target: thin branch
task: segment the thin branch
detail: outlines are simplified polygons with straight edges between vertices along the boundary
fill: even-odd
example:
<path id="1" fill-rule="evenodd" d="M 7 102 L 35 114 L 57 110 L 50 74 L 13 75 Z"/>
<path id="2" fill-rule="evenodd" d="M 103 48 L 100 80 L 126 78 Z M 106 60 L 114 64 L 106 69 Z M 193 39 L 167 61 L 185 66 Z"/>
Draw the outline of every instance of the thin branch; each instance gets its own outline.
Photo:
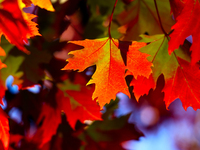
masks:
<path id="1" fill-rule="evenodd" d="M 118 1 L 119 0 L 116 0 L 111 14 L 109 25 L 108 30 L 109 38 L 111 39 L 112 38 L 111 35 L 111 24 L 114 12 L 116 5 Z"/>
<path id="2" fill-rule="evenodd" d="M 156 0 L 154 0 L 154 2 L 157 14 L 160 25 L 161 29 L 165 35 L 167 38 L 168 36 L 168 35 L 164 29 L 162 24 L 161 19 L 159 13 L 157 4 Z"/>

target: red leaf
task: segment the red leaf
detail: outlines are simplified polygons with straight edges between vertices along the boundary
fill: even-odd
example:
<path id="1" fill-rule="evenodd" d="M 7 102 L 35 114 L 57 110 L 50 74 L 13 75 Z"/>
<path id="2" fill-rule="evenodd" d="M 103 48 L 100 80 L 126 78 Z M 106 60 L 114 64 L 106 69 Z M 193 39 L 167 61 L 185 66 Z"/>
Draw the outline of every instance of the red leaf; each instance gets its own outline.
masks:
<path id="1" fill-rule="evenodd" d="M 37 121 L 37 124 L 40 124 L 42 121 L 42 126 L 38 128 L 38 129 L 34 137 L 30 137 L 31 141 L 38 144 L 40 148 L 46 143 L 51 140 L 52 136 L 55 135 L 59 124 L 61 123 L 61 112 L 65 113 L 67 117 L 67 120 L 72 128 L 74 129 L 76 123 L 79 119 L 82 123 L 86 120 L 101 120 L 101 117 L 100 108 L 95 101 L 93 101 L 91 97 L 93 90 L 94 89 L 89 89 L 85 87 L 78 91 L 69 90 L 65 93 L 58 89 L 57 93 L 56 91 L 56 96 L 57 104 L 54 109 L 49 105 L 45 103 L 44 105 L 43 103 L 42 110 L 40 116 Z"/>
<path id="2" fill-rule="evenodd" d="M 120 116 L 122 117 L 106 120 L 100 121 L 96 121 L 91 124 L 80 136 L 83 139 L 84 143 L 83 145 L 85 150 L 124 150 L 123 146 L 122 148 L 122 143 L 129 140 L 136 140 L 140 139 L 138 138 L 144 135 L 140 132 L 135 125 L 128 122 L 129 116 L 130 115 L 125 115 L 127 116 Z"/>
<path id="3" fill-rule="evenodd" d="M 200 60 L 200 50 L 199 52 L 200 46 L 200 42 L 199 44 L 200 37 L 199 33 L 200 29 L 200 22 L 197 18 L 199 17 L 200 11 L 200 4 L 198 0 L 187 0 L 185 3 L 184 7 L 180 14 L 177 18 L 177 21 L 175 25 L 171 28 L 175 30 L 170 34 L 171 40 L 170 38 L 168 50 L 170 54 L 181 45 L 182 45 L 184 41 L 188 36 L 192 35 L 193 41 L 193 43 L 190 49 L 192 52 L 192 58 L 191 63 L 194 64 Z"/>
<path id="4" fill-rule="evenodd" d="M 81 91 L 67 90 L 66 93 L 70 96 L 65 97 L 63 92 L 59 91 L 58 91 L 57 95 L 57 99 L 60 99 L 61 102 L 60 103 L 61 110 L 62 110 L 66 113 L 67 119 L 70 125 L 74 128 L 77 120 L 79 120 L 82 122 L 84 122 L 86 120 L 101 120 L 101 117 L 100 108 L 97 104 L 95 100 L 94 102 L 91 97 L 92 97 L 93 89 L 89 89 L 85 87 L 83 87 L 82 86 Z"/>
<path id="5" fill-rule="evenodd" d="M 18 1 L 16 0 L 6 0 L 1 3 L 0 16 L 0 35 L 3 33 L 10 42 L 18 47 L 18 49 L 19 49 L 27 53 L 30 53 L 25 49 L 24 44 L 24 42 L 27 42 L 27 35 L 30 34 L 31 34 L 31 32 L 26 24 L 25 20 L 23 18 L 22 13 L 18 5 Z"/>
<path id="6" fill-rule="evenodd" d="M 0 104 L 3 104 L 2 98 L 3 98 L 5 94 L 5 89 L 6 91 L 5 87 L 4 82 L 0 80 Z"/>
<path id="7" fill-rule="evenodd" d="M 185 1 L 187 0 L 170 0 L 171 10 L 173 12 L 175 20 L 178 16 L 179 16 L 185 4 Z"/>
<path id="8" fill-rule="evenodd" d="M 7 117 L 8 118 L 7 116 L 2 109 L 1 107 L 0 110 L 0 139 L 2 142 L 5 149 L 7 150 L 9 145 L 9 126 L 8 121 Z"/>
<path id="9" fill-rule="evenodd" d="M 44 104 L 42 108 L 42 113 L 40 115 L 40 119 L 39 117 L 38 121 L 42 121 L 44 118 L 42 126 L 39 128 L 38 129 L 32 140 L 39 144 L 40 149 L 46 142 L 50 141 L 53 135 L 56 134 L 57 128 L 58 126 L 61 122 L 61 112 L 58 110 L 53 108 L 46 104 Z M 37 142 L 39 141 L 40 143 Z"/>
<path id="10" fill-rule="evenodd" d="M 148 93 L 151 88 L 155 88 L 155 82 L 152 76 L 152 74 L 148 77 L 150 78 L 147 78 L 143 76 L 138 76 L 138 78 L 137 79 L 133 79 L 130 84 L 130 85 L 134 86 L 133 92 L 137 101 L 139 100 L 140 96 L 145 95 L 143 94 L 148 94 Z"/>
<path id="11" fill-rule="evenodd" d="M 165 96 L 164 100 L 168 108 L 169 104 L 177 98 L 181 98 L 180 99 L 184 108 L 187 109 L 187 107 L 191 106 L 195 110 L 199 108 L 200 108 L 200 77 L 199 79 L 200 75 L 199 65 L 197 65 L 191 66 L 190 63 L 184 60 L 179 58 L 178 60 L 180 65 L 177 70 L 175 75 L 171 78 L 172 79 L 167 81 L 163 91 L 165 92 Z"/>

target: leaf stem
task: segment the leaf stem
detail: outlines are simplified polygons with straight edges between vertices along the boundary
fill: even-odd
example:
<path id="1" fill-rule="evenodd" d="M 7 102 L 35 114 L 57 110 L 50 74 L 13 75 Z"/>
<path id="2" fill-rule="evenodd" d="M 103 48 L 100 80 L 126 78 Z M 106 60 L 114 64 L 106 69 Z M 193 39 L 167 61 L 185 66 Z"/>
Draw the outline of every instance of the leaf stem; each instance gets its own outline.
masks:
<path id="1" fill-rule="evenodd" d="M 111 24 L 114 12 L 116 5 L 118 1 L 119 0 L 116 0 L 111 14 L 109 25 L 108 30 L 109 38 L 111 39 L 112 38 L 111 35 Z"/>
<path id="2" fill-rule="evenodd" d="M 159 13 L 157 4 L 156 0 L 154 0 L 154 2 L 157 14 L 159 22 L 161 29 L 165 35 L 167 38 L 168 36 L 168 35 L 164 29 L 162 24 L 161 19 Z"/>

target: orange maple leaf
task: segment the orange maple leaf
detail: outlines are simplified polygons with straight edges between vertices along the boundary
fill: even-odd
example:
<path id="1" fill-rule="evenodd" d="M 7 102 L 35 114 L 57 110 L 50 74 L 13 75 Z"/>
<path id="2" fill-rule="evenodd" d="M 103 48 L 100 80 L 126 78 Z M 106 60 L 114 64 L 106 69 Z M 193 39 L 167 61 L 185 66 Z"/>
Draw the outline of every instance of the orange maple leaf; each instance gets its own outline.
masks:
<path id="1" fill-rule="evenodd" d="M 2 47 L 0 47 L 0 56 L 5 56 L 6 54 Z M 7 67 L 6 64 L 2 63 L 1 58 L 0 60 L 0 69 Z"/>
<path id="2" fill-rule="evenodd" d="M 0 56 L 6 56 L 6 54 L 2 47 L 0 45 Z"/>
<path id="3" fill-rule="evenodd" d="M 24 4 L 27 4 L 25 5 L 30 6 L 31 2 L 35 5 L 41 7 L 39 8 L 43 8 L 49 11 L 55 11 L 55 9 L 54 9 L 50 0 L 22 0 Z"/>
<path id="4" fill-rule="evenodd" d="M 101 107 L 102 107 L 112 99 L 115 99 L 118 92 L 122 92 L 130 97 L 130 95 L 125 79 L 125 72 L 126 68 L 130 69 L 130 70 L 135 76 L 141 75 L 148 76 L 151 72 L 150 66 L 153 65 L 149 62 L 147 66 L 147 60 L 143 58 L 149 56 L 138 51 L 134 48 L 137 44 L 132 44 L 129 46 L 129 50 L 127 54 L 127 67 L 125 65 L 122 58 L 119 47 L 118 49 L 119 44 L 118 40 L 109 38 L 104 38 L 100 39 L 93 40 L 75 41 L 70 42 L 76 44 L 83 46 L 83 49 L 77 51 L 73 51 L 68 54 L 75 55 L 67 60 L 69 63 L 62 69 L 71 69 L 75 70 L 84 71 L 88 67 L 93 66 L 91 65 L 96 65 L 96 70 L 91 79 L 87 84 L 95 83 L 96 86 L 92 98 L 95 99 L 97 98 Z M 138 71 L 138 66 L 144 66 L 142 67 Z M 144 63 L 146 65 L 140 65 Z M 135 71 L 137 69 L 137 74 Z"/>
<path id="5" fill-rule="evenodd" d="M 7 66 L 7 65 L 3 63 L 2 62 L 0 59 L 0 69 L 8 67 Z"/>
<path id="6" fill-rule="evenodd" d="M 138 42 L 134 41 L 133 40 L 132 45 L 129 46 L 129 51 L 127 53 L 127 68 L 133 75 L 137 80 L 137 76 L 143 76 L 147 78 L 148 78 L 152 71 L 151 66 L 152 66 L 152 62 L 151 64 L 147 59 L 148 56 L 151 56 L 145 53 L 142 53 L 138 50 L 141 48 L 147 45 L 145 44 L 147 43 L 142 42 Z"/>
<path id="7" fill-rule="evenodd" d="M 200 13 L 200 4 L 198 0 L 187 0 L 181 12 L 176 19 L 177 21 L 175 25 L 171 28 L 175 30 L 170 34 L 171 40 L 170 38 L 168 50 L 170 54 L 181 45 L 182 45 L 184 41 L 188 36 L 192 35 L 193 41 L 192 45 L 190 49 L 192 52 L 192 58 L 191 63 L 194 64 L 200 60 L 200 50 L 199 52 L 200 46 L 199 42 L 200 38 L 198 30 L 199 32 L 200 30 L 200 21 L 197 20 L 198 16 Z M 174 13 L 177 15 L 177 12 Z"/>
<path id="8" fill-rule="evenodd" d="M 38 36 L 36 35 L 41 36 L 41 34 L 39 32 L 37 27 L 35 26 L 39 25 L 31 20 L 37 17 L 37 16 L 33 14 L 26 13 L 27 18 L 26 16 L 25 20 L 31 32 L 27 35 L 27 39 L 28 38 L 35 36 Z"/>

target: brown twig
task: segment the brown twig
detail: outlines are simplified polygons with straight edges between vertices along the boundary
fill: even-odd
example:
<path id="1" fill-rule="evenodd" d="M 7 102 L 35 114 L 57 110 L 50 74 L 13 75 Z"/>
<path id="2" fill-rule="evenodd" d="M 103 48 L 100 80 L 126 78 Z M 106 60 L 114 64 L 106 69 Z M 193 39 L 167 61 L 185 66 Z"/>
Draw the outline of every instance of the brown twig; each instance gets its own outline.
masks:
<path id="1" fill-rule="evenodd" d="M 162 24 L 161 19 L 159 13 L 157 4 L 156 0 L 154 0 L 154 2 L 157 14 L 160 25 L 161 29 L 165 35 L 167 38 L 168 36 L 168 35 L 164 29 Z"/>

